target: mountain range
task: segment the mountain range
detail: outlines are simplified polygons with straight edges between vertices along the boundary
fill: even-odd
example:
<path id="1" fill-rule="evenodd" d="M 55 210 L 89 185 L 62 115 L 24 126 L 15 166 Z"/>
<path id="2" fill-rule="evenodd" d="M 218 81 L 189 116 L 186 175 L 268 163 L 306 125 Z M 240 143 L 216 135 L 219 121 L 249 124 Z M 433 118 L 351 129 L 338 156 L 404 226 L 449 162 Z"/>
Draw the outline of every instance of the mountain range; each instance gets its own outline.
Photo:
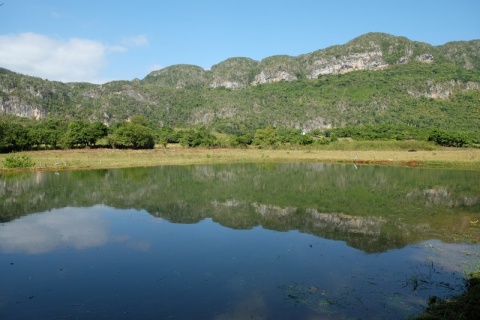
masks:
<path id="1" fill-rule="evenodd" d="M 343 44 L 296 56 L 276 55 L 258 61 L 243 57 L 230 58 L 213 66 L 208 70 L 192 65 L 176 65 L 152 72 L 143 79 L 128 81 L 115 81 L 103 84 L 57 82 L 19 74 L 0 67 L 0 114 L 40 119 L 53 117 L 98 120 L 108 124 L 128 119 L 135 115 L 143 115 L 160 126 L 187 127 L 202 125 L 222 131 L 259 128 L 268 125 L 310 131 L 316 129 L 367 124 L 398 124 L 419 127 L 432 127 L 478 133 L 480 126 L 480 40 L 450 42 L 438 47 L 383 33 L 368 33 Z"/>

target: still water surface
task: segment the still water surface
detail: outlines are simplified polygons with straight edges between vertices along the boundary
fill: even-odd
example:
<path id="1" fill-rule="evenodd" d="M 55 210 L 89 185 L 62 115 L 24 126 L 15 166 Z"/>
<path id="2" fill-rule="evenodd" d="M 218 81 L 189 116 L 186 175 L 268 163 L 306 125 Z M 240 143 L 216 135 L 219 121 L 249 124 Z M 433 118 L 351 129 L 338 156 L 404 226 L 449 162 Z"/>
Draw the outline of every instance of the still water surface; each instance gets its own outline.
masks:
<path id="1" fill-rule="evenodd" d="M 480 217 L 480 172 L 465 171 L 315 164 L 253 164 L 148 168 L 38 173 L 0 177 L 0 268 L 2 276 L 0 287 L 0 319 L 162 319 L 403 319 L 423 311 L 431 296 L 446 297 L 461 294 L 465 287 L 465 275 L 479 266 L 480 258 L 480 223 L 475 223 Z"/>

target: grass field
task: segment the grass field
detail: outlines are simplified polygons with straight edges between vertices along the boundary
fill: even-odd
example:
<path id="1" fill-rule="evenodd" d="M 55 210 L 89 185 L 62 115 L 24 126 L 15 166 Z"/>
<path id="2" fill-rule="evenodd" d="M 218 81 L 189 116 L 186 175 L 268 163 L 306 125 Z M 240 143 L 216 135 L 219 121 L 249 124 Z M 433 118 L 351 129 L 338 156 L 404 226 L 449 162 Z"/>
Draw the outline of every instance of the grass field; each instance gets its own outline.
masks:
<path id="1" fill-rule="evenodd" d="M 23 152 L 19 155 L 27 154 L 35 163 L 34 170 L 51 170 L 113 168 L 171 165 L 181 165 L 227 163 L 268 162 L 320 162 L 388 165 L 454 168 L 480 170 L 480 149 L 460 148 L 432 148 L 432 150 L 420 150 L 416 151 L 391 148 L 380 143 L 375 145 L 347 144 L 338 144 L 336 150 L 330 146 L 324 149 L 312 148 L 288 149 L 262 149 L 250 148 L 244 149 L 222 148 L 215 149 L 197 148 L 184 148 L 178 145 L 170 145 L 165 148 L 159 147 L 152 150 L 85 149 L 36 151 Z M 0 170 L 6 171 L 3 161 L 9 154 L 0 154 Z"/>

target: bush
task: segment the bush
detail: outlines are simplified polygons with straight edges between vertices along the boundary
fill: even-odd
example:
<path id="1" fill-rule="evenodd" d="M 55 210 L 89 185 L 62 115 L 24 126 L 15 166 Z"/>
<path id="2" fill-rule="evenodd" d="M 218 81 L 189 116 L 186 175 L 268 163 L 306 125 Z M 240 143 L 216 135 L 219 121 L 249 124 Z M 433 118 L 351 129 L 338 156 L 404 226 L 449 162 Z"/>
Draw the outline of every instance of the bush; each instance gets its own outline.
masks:
<path id="1" fill-rule="evenodd" d="M 429 136 L 428 141 L 433 141 L 439 145 L 443 146 L 454 147 L 465 147 L 471 144 L 471 140 L 466 134 L 453 132 L 448 132 L 434 129 Z"/>
<path id="2" fill-rule="evenodd" d="M 178 143 L 180 139 L 178 133 L 173 130 L 172 128 L 168 127 L 162 127 L 162 128 L 155 130 L 154 134 L 156 139 L 157 139 L 163 146 L 164 142 L 169 143 Z"/>
<path id="3" fill-rule="evenodd" d="M 5 167 L 8 168 L 26 168 L 35 166 L 35 163 L 29 156 L 25 155 L 21 155 L 23 156 L 13 154 L 8 156 L 3 160 L 3 162 Z"/>
<path id="4" fill-rule="evenodd" d="M 203 126 L 199 126 L 196 130 L 191 130 L 185 131 L 180 139 L 180 143 L 184 146 L 189 147 L 196 147 L 200 146 L 205 147 L 213 147 L 218 146 L 218 139 L 214 135 L 210 133 L 210 131 Z"/>
<path id="5" fill-rule="evenodd" d="M 280 138 L 275 128 L 269 126 L 264 129 L 260 129 L 256 130 L 254 137 L 253 142 L 254 145 L 260 147 L 258 148 L 272 147 L 276 147 L 280 142 Z"/>
<path id="6" fill-rule="evenodd" d="M 248 133 L 247 133 L 239 135 L 235 135 L 230 138 L 230 145 L 233 147 L 240 147 L 245 148 L 249 145 L 251 145 L 253 141 L 254 133 L 252 132 Z"/>

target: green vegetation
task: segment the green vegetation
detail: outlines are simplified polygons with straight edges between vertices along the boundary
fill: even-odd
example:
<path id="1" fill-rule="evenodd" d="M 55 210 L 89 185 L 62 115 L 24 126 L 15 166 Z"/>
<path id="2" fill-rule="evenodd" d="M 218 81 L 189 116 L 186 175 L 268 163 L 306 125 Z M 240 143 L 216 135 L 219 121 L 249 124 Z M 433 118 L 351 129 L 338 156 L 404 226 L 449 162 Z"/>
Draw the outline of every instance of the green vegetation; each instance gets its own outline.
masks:
<path id="1" fill-rule="evenodd" d="M 415 318 L 418 320 L 440 320 L 444 319 L 455 320 L 461 320 L 480 319 L 480 306 L 479 302 L 480 294 L 480 272 L 476 272 L 471 274 L 468 282 L 466 294 L 450 299 L 440 299 L 436 297 L 431 297 L 428 309 L 421 315 Z"/>
<path id="2" fill-rule="evenodd" d="M 407 170 L 393 176 L 386 170 L 366 166 L 356 171 L 357 165 L 365 163 L 479 169 L 480 123 L 480 41 L 458 42 L 436 47 L 383 34 L 372 33 L 357 38 L 342 46 L 336 46 L 297 57 L 273 56 L 259 62 L 246 58 L 232 58 L 214 66 L 208 72 L 197 66 L 180 65 L 153 72 L 142 80 L 110 82 L 102 85 L 53 82 L 14 73 L 0 68 L 0 99 L 4 114 L 0 115 L 0 150 L 3 167 L 1 178 L 6 191 L 0 192 L 1 221 L 8 221 L 26 213 L 50 209 L 50 203 L 60 206 L 97 204 L 96 197 L 112 207 L 142 208 L 172 221 L 199 221 L 211 213 L 215 221 L 233 228 L 249 228 L 258 225 L 277 230 L 286 230 L 290 226 L 307 233 L 344 240 L 366 251 L 377 252 L 420 241 L 430 235 L 448 241 L 478 240 L 478 231 L 464 221 L 477 221 L 479 180 L 475 171 L 464 173 L 466 184 L 459 186 L 457 173 L 416 170 Z M 93 170 L 85 172 L 63 171 L 72 178 L 62 186 L 46 175 L 34 182 L 31 177 L 20 178 L 20 183 L 9 184 L 5 168 L 25 168 L 52 169 L 136 167 L 164 164 L 191 164 L 220 162 L 260 162 L 261 175 L 250 167 L 218 168 L 191 166 L 167 171 L 160 167 L 151 170 L 143 168 L 127 171 Z M 423 319 L 459 319 L 478 318 L 478 274 L 472 277 L 467 295 L 455 300 L 433 300 Z M 349 57 L 377 51 L 388 66 L 381 70 L 368 70 L 310 78 L 319 61 L 340 61 Z M 295 81 L 251 85 L 260 73 L 271 80 L 279 72 L 287 72 Z M 276 170 L 275 162 L 313 162 L 310 169 Z M 327 211 L 353 229 L 338 230 L 339 226 L 315 220 L 315 211 L 320 219 Z M 267 213 L 294 211 L 287 222 L 257 213 L 260 209 Z M 321 161 L 350 163 L 349 174 L 324 165 Z M 417 61 L 421 55 L 434 58 L 428 63 Z M 116 187 L 125 190 L 125 198 L 117 196 Z M 72 192 L 80 187 L 86 191 L 81 195 Z M 235 203 L 235 215 L 230 214 L 231 203 Z M 37 196 L 40 184 L 43 195 Z M 7 115 L 22 114 L 24 118 Z"/>
<path id="3" fill-rule="evenodd" d="M 28 149 L 30 144 L 29 131 L 25 126 L 20 123 L 11 123 L 6 119 L 4 120 L 0 119 L 0 152 L 4 152 L 20 151 Z"/>
<path id="4" fill-rule="evenodd" d="M 417 169 L 362 166 L 356 169 L 351 163 L 344 165 L 330 165 L 316 162 L 302 164 L 294 163 L 276 164 L 271 162 L 258 164 L 165 166 L 124 170 L 107 170 L 61 171 L 59 177 L 50 172 L 34 174 L 0 175 L 1 190 L 0 195 L 0 222 L 8 222 L 27 214 L 67 207 L 89 207 L 100 204 L 118 209 L 144 210 L 154 216 L 173 222 L 192 223 L 208 218 L 226 227 L 237 229 L 249 229 L 260 226 L 264 229 L 284 232 L 289 230 L 345 242 L 350 246 L 368 253 L 381 253 L 419 243 L 427 239 L 438 239 L 448 243 L 460 243 L 479 240 L 478 226 L 472 224 L 478 217 L 480 206 L 478 195 L 480 180 L 480 172 L 428 169 Z M 153 150 L 107 150 L 117 156 L 122 153 L 139 153 L 153 155 Z M 458 272 L 448 262 L 443 273 Z M 449 257 L 435 247 L 434 251 L 448 261 Z M 375 280 L 374 288 L 382 288 L 381 278 Z M 402 308 L 408 308 L 411 301 L 402 301 Z M 160 157 L 166 150 L 158 150 L 154 157 Z M 434 283 L 445 290 L 446 282 Z M 207 150 L 214 160 L 216 150 Z M 358 268 L 359 275 L 364 268 Z M 410 268 L 406 273 L 416 271 Z M 466 306 L 459 313 L 468 310 Z"/>
<path id="5" fill-rule="evenodd" d="M 464 132 L 449 131 L 427 128 L 423 129 L 399 125 L 369 125 L 353 126 L 324 130 L 314 130 L 307 133 L 297 129 L 275 128 L 271 126 L 254 130 L 241 126 L 224 126 L 220 132 L 214 131 L 203 125 L 187 129 L 175 130 L 170 127 L 160 127 L 143 116 L 133 116 L 127 121 L 117 122 L 108 127 L 99 121 L 73 120 L 66 122 L 58 119 L 34 120 L 11 116 L 0 119 L 0 153 L 36 150 L 92 148 L 97 147 L 127 149 L 152 149 L 158 144 L 165 148 L 167 144 L 178 143 L 185 147 L 200 147 L 217 148 L 222 147 L 245 148 L 251 146 L 262 149 L 291 148 L 328 149 L 335 150 L 350 150 L 355 147 L 361 150 L 432 150 L 433 145 L 452 147 L 478 147 L 480 142 L 475 135 L 471 136 Z M 344 141 L 349 139 L 359 142 L 355 144 Z M 381 141 L 384 143 L 368 143 L 368 141 Z"/>
<path id="6" fill-rule="evenodd" d="M 150 124 L 147 119 L 139 116 L 135 116 L 128 122 L 119 123 L 113 133 L 109 139 L 110 144 L 116 148 L 148 149 L 153 149 L 155 145 L 155 138 Z"/>
<path id="7" fill-rule="evenodd" d="M 142 167 L 126 170 L 61 170 L 62 184 L 51 171 L 35 175 L 28 174 L 0 175 L 3 190 L 0 194 L 0 216 L 5 222 L 24 214 L 49 210 L 53 207 L 90 206 L 100 203 L 117 208 L 131 208 L 144 209 L 153 215 L 175 222 L 197 222 L 209 216 L 220 224 L 233 228 L 251 228 L 258 225 L 275 230 L 297 230 L 314 235 L 346 241 L 352 246 L 368 252 L 380 252 L 433 238 L 449 242 L 479 241 L 478 227 L 468 222 L 477 220 L 480 207 L 478 192 L 480 185 L 480 172 L 432 169 L 361 166 L 356 169 L 351 162 L 345 165 L 332 165 L 316 162 L 300 163 L 272 163 L 273 152 L 261 150 L 265 157 L 262 164 L 235 164 Z M 113 159 L 128 151 L 128 158 L 140 153 L 140 159 L 168 157 L 163 150 L 109 150 Z M 219 155 L 208 148 L 210 158 L 188 149 L 193 153 L 178 151 L 170 152 L 180 158 L 191 158 L 213 163 Z M 76 156 L 92 158 L 97 162 L 105 161 L 95 149 Z M 60 164 L 58 170 L 68 160 L 61 157 L 61 153 L 50 151 Z M 124 196 L 118 197 L 118 190 L 122 190 Z M 82 193 L 74 192 L 81 187 Z M 239 150 L 239 155 L 248 150 Z M 292 214 L 284 215 L 289 209 Z M 344 223 L 338 224 L 338 218 Z"/>
<path id="8" fill-rule="evenodd" d="M 402 132 L 386 139 L 413 139 L 427 140 L 432 128 L 468 137 L 467 142 L 477 144 L 480 139 L 480 54 L 480 41 L 456 42 L 436 47 L 385 34 L 371 33 L 352 40 L 344 45 L 332 47 L 296 57 L 280 56 L 269 57 L 259 62 L 246 58 L 232 58 L 218 64 L 206 71 L 197 66 L 179 65 L 152 72 L 142 80 L 112 82 L 101 85 L 53 82 L 14 73 L 0 68 L 0 96 L 6 114 L 21 113 L 32 118 L 61 119 L 65 122 L 76 120 L 100 121 L 112 127 L 137 115 L 145 116 L 156 128 L 194 128 L 201 125 L 210 130 L 240 136 L 232 143 L 243 147 L 256 130 L 270 127 L 287 130 L 299 130 L 310 132 L 317 130 L 365 127 L 389 126 L 393 128 L 402 128 Z M 320 76 L 316 79 L 310 79 L 318 61 L 342 61 L 352 56 L 380 51 L 386 67 L 380 70 L 367 70 Z M 36 145 L 56 148 L 59 143 L 58 137 L 49 136 L 48 129 L 63 123 L 43 125 Z M 264 77 L 274 77 L 279 72 L 286 72 L 296 81 L 252 85 L 256 77 L 263 72 Z M 24 149 L 22 127 L 16 127 L 18 140 L 1 142 L 0 149 L 5 152 Z M 434 60 L 422 63 L 417 58 L 423 55 L 432 55 Z M 158 142 L 159 137 L 155 130 L 153 134 Z"/>
<path id="9" fill-rule="evenodd" d="M 476 153 L 451 156 L 445 161 L 444 156 L 420 151 L 435 151 L 444 146 L 477 149 L 480 145 L 480 41 L 458 42 L 436 47 L 384 34 L 372 33 L 357 38 L 344 45 L 336 46 L 297 57 L 273 56 L 259 62 L 246 58 L 232 58 L 218 64 L 207 71 L 195 66 L 180 65 L 153 72 L 142 80 L 112 82 L 101 85 L 82 83 L 60 83 L 22 75 L 0 68 L 0 97 L 4 112 L 0 117 L 0 153 L 77 148 L 80 153 L 84 148 L 151 149 L 159 144 L 166 155 L 172 148 L 238 148 L 238 152 L 229 150 L 227 158 L 211 157 L 208 161 L 267 161 L 270 150 L 285 150 L 274 155 L 270 159 L 309 161 L 351 161 L 355 154 L 346 156 L 337 151 L 373 151 L 358 160 L 366 163 L 409 164 L 423 166 L 442 166 L 478 169 L 479 163 Z M 381 70 L 364 70 L 344 74 L 322 75 L 315 79 L 310 78 L 319 61 L 342 61 L 354 56 L 380 51 L 387 66 Z M 109 159 L 102 163 L 85 160 L 75 153 L 62 163 L 64 168 L 156 165 L 161 160 L 138 159 L 125 152 L 116 160 Z M 288 72 L 296 81 L 251 85 L 262 71 L 265 77 L 275 77 L 278 72 Z M 179 158 L 167 158 L 166 163 L 199 163 L 191 153 Z M 39 168 L 47 168 L 57 161 L 45 162 L 33 155 Z M 433 55 L 433 60 L 427 63 L 418 61 L 420 55 Z M 388 151 L 410 151 L 408 155 L 387 155 Z M 229 83 L 235 90 L 222 87 L 222 83 Z M 261 159 L 251 149 L 261 149 Z M 106 151 L 95 155 L 101 158 L 110 154 Z M 7 115 L 15 113 L 26 116 L 22 118 Z M 302 154 L 292 153 L 300 149 Z"/>
<path id="10" fill-rule="evenodd" d="M 191 147 L 215 147 L 219 145 L 218 139 L 207 129 L 203 126 L 200 127 L 181 132 L 180 142 L 182 146 Z"/>
<path id="11" fill-rule="evenodd" d="M 91 147 L 95 147 L 96 141 L 106 136 L 108 128 L 103 124 L 97 121 L 92 123 L 84 120 L 76 120 L 70 122 L 65 133 L 62 138 L 62 142 L 66 148 L 84 147 L 88 146 Z"/>
<path id="12" fill-rule="evenodd" d="M 471 140 L 466 134 L 458 133 L 447 132 L 439 130 L 433 130 L 428 139 L 429 141 L 433 141 L 439 145 L 444 146 L 459 147 L 463 147 L 467 146 L 471 144 Z"/>
<path id="13" fill-rule="evenodd" d="M 72 120 L 68 122 L 62 121 L 58 119 L 48 119 L 40 121 L 11 116 L 7 116 L 0 120 L 0 153 L 30 150 L 55 149 L 69 149 L 91 147 L 96 147 L 98 142 L 107 137 L 109 133 L 109 127 L 98 121 L 92 122 L 84 120 Z M 143 117 L 137 116 L 128 121 L 115 124 L 111 129 L 111 133 L 108 137 L 108 143 L 101 146 L 108 147 L 140 149 L 151 149 L 155 146 L 156 140 L 153 130 L 147 120 Z M 167 129 L 162 129 L 158 131 L 158 140 L 163 138 L 170 142 Z"/>
<path id="14" fill-rule="evenodd" d="M 270 147 L 276 147 L 280 142 L 279 136 L 278 135 L 276 129 L 275 129 L 271 127 L 268 127 L 264 129 L 260 129 L 256 130 L 253 141 L 253 144 L 259 147 L 259 148 Z"/>
<path id="15" fill-rule="evenodd" d="M 19 155 L 14 154 L 7 156 L 3 161 L 4 166 L 11 169 L 14 168 L 28 168 L 33 167 L 35 166 L 35 162 L 27 155 Z"/>

